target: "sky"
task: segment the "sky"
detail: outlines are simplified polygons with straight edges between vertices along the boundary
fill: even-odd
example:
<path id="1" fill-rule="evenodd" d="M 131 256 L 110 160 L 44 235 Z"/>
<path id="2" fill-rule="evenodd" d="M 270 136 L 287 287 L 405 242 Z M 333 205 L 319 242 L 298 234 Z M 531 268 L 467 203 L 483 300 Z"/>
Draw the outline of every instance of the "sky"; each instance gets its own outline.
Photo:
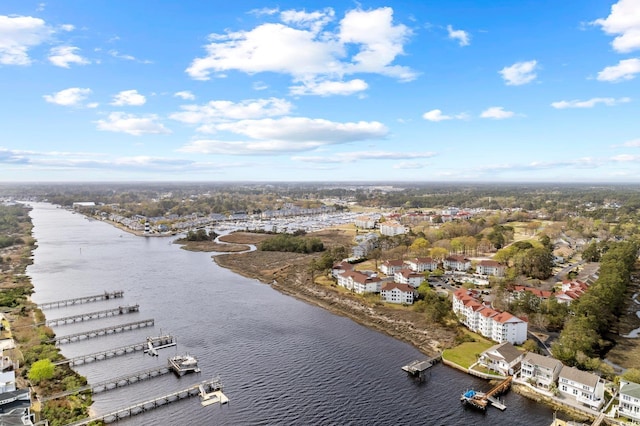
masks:
<path id="1" fill-rule="evenodd" d="M 273 181 L 515 182 L 640 182 L 640 0 L 529 0 L 305 1 L 79 0 L 49 1 L 4 0 L 0 1 L 0 182 Z"/>

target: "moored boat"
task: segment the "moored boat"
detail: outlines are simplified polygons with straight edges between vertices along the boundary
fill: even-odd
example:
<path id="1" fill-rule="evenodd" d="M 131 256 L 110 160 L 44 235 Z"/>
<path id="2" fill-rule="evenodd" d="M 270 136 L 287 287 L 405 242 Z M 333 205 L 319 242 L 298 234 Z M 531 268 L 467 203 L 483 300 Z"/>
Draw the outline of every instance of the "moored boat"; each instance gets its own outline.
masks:
<path id="1" fill-rule="evenodd" d="M 182 376 L 188 373 L 194 372 L 196 373 L 200 372 L 198 365 L 197 359 L 193 356 L 187 354 L 183 355 L 177 355 L 169 358 L 168 361 L 169 366 L 177 375 Z"/>

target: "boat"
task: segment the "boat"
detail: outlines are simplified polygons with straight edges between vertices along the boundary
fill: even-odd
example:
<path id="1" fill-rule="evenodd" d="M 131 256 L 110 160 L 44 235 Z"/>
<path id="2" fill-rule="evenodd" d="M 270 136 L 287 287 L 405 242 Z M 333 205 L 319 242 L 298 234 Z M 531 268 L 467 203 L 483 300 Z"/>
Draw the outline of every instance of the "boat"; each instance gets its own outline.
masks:
<path id="1" fill-rule="evenodd" d="M 188 373 L 194 372 L 199 374 L 200 370 L 198 364 L 197 359 L 190 355 L 187 354 L 183 355 L 178 355 L 168 358 L 168 365 L 177 375 L 182 376 Z"/>
<path id="2" fill-rule="evenodd" d="M 481 410 L 486 410 L 487 402 L 487 398 L 485 394 L 472 389 L 468 390 L 462 394 L 460 399 L 463 404 L 468 405 Z"/>

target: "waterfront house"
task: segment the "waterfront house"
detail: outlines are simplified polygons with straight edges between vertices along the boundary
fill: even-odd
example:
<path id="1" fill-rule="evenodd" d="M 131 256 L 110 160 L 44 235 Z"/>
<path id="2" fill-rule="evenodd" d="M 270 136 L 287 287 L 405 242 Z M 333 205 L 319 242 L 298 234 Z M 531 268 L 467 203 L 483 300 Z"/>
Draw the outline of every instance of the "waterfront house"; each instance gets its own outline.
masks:
<path id="1" fill-rule="evenodd" d="M 443 262 L 444 267 L 451 270 L 464 271 L 468 270 L 471 266 L 471 261 L 467 258 L 463 256 L 459 255 L 452 255 L 445 258 Z"/>
<path id="2" fill-rule="evenodd" d="M 420 286 L 423 281 L 425 280 L 425 276 L 421 273 L 417 273 L 409 269 L 401 269 L 395 272 L 394 276 L 394 280 L 396 283 L 407 284 L 415 288 Z"/>
<path id="3" fill-rule="evenodd" d="M 540 355 L 535 353 L 529 352 L 524 357 L 521 364 L 520 377 L 525 380 L 538 387 L 547 390 L 549 389 L 552 383 L 556 383 L 563 365 L 560 361 L 554 358 Z"/>
<path id="4" fill-rule="evenodd" d="M 479 358 L 479 363 L 488 369 L 496 372 L 504 376 L 516 374 L 520 367 L 521 362 L 525 354 L 508 342 L 497 344 L 482 353 Z"/>
<path id="5" fill-rule="evenodd" d="M 370 293 L 379 293 L 382 285 L 381 279 L 374 274 L 368 275 L 359 271 L 351 270 L 338 275 L 338 285 L 359 294 Z"/>
<path id="6" fill-rule="evenodd" d="M 472 331 L 478 333 L 499 343 L 509 342 L 513 344 L 522 344 L 527 338 L 527 332 L 528 326 L 527 322 L 507 312 L 496 311 L 490 307 L 485 305 L 475 298 L 472 292 L 465 289 L 460 289 L 454 292 L 452 300 L 453 309 L 463 324 Z"/>
<path id="7" fill-rule="evenodd" d="M 393 303 L 398 303 L 413 304 L 414 299 L 415 295 L 414 290 L 410 285 L 393 282 L 388 282 L 383 284 L 381 288 L 381 299 L 386 302 Z"/>
<path id="8" fill-rule="evenodd" d="M 636 422 L 640 422 L 640 384 L 620 380 L 618 414 Z"/>
<path id="9" fill-rule="evenodd" d="M 433 271 L 438 268 L 438 262 L 430 257 L 418 257 L 405 261 L 406 266 L 415 272 Z"/>
<path id="10" fill-rule="evenodd" d="M 604 382 L 597 375 L 580 370 L 573 367 L 563 366 L 559 375 L 558 386 L 558 390 L 564 395 L 574 398 L 578 402 L 596 410 L 600 409 L 604 402 Z"/>
<path id="11" fill-rule="evenodd" d="M 353 265 L 348 262 L 344 261 L 340 261 L 342 262 L 337 263 L 332 266 L 332 270 L 331 272 L 333 277 L 337 279 L 342 273 L 353 270 Z"/>
<path id="12" fill-rule="evenodd" d="M 404 267 L 404 263 L 402 259 L 396 260 L 388 260 L 384 262 L 380 265 L 380 271 L 388 276 L 394 276 L 395 272 L 399 271 Z"/>
<path id="13" fill-rule="evenodd" d="M 481 260 L 476 266 L 476 273 L 483 275 L 490 275 L 498 277 L 504 276 L 505 266 L 496 261 L 492 260 Z"/>

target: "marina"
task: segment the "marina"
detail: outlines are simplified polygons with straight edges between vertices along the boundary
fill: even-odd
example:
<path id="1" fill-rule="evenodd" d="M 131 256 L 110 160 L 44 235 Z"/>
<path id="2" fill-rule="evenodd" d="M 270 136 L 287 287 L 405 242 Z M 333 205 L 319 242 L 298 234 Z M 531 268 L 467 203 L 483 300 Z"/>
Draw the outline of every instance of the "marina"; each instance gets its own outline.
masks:
<path id="1" fill-rule="evenodd" d="M 109 292 L 105 291 L 104 293 L 96 295 L 73 298 L 49 302 L 38 304 L 39 309 L 43 309 L 58 308 L 72 305 L 96 302 L 118 298 L 122 298 L 124 295 L 124 291 L 115 291 Z"/>

